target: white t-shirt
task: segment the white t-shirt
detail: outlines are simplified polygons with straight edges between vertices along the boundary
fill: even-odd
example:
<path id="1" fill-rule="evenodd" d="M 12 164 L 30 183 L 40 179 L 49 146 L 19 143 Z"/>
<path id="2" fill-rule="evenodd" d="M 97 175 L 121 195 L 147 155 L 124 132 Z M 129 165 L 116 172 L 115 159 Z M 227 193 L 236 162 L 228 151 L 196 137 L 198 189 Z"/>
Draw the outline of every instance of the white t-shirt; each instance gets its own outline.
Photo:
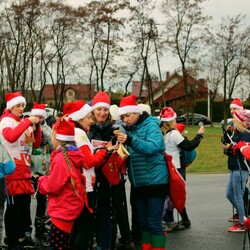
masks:
<path id="1" fill-rule="evenodd" d="M 180 161 L 180 148 L 176 145 L 178 145 L 185 139 L 181 133 L 177 130 L 173 130 L 169 132 L 164 136 L 164 138 L 166 150 L 165 152 L 170 155 L 172 156 L 172 161 L 174 165 L 177 169 L 180 168 L 181 168 Z"/>

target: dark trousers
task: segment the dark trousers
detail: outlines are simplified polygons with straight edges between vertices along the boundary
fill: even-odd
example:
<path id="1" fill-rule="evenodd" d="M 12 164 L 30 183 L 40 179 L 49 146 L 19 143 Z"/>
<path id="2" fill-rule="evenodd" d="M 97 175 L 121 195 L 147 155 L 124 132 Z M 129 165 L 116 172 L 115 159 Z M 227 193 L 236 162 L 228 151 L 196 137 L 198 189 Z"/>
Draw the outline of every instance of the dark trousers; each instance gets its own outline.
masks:
<path id="1" fill-rule="evenodd" d="M 116 208 L 117 218 L 117 222 L 121 236 L 122 241 L 123 243 L 130 242 L 131 240 L 130 230 L 128 214 L 127 201 L 126 196 L 125 181 L 123 177 L 121 181 L 116 187 L 117 189 Z"/>
<path id="2" fill-rule="evenodd" d="M 131 233 L 132 241 L 136 242 L 140 241 L 141 237 L 140 225 L 139 222 L 138 217 L 136 204 L 136 200 L 133 187 L 132 188 L 132 184 L 131 187 L 130 192 L 130 196 L 131 214 Z"/>
<path id="3" fill-rule="evenodd" d="M 7 204 L 7 206 L 4 218 L 4 222 L 5 226 L 6 236 L 8 239 L 8 241 L 14 244 L 18 243 L 18 239 L 20 238 L 24 238 L 27 225 L 29 224 L 30 216 L 30 208 L 31 196 L 26 194 L 24 194 L 20 195 L 10 196 L 10 204 Z"/>
<path id="4" fill-rule="evenodd" d="M 89 207 L 93 209 L 93 213 L 90 212 L 85 206 L 82 212 L 79 217 L 75 222 L 72 231 L 70 239 L 71 245 L 71 249 L 74 250 L 86 250 L 91 248 L 91 245 L 94 234 L 94 222 L 95 224 L 94 215 L 94 210 L 96 201 L 95 194 L 94 192 L 90 192 L 86 195 L 88 195 L 88 203 Z"/>

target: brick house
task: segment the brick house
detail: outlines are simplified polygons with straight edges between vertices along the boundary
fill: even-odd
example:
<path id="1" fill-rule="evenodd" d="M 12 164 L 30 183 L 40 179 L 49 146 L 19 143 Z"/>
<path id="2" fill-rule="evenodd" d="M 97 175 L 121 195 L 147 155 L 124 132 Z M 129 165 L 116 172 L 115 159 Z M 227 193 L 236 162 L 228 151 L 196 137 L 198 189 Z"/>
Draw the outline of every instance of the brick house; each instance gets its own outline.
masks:
<path id="1" fill-rule="evenodd" d="M 152 82 L 153 94 L 154 105 L 156 109 L 160 109 L 163 105 L 163 98 L 164 98 L 167 106 L 171 106 L 179 115 L 185 110 L 185 99 L 184 84 L 183 77 L 176 72 L 171 75 L 167 75 L 167 79 L 161 82 L 157 81 Z M 207 99 L 208 93 L 207 86 L 205 80 L 201 79 L 202 80 L 197 80 L 191 76 L 188 76 L 188 104 L 190 109 L 194 105 L 197 100 L 202 100 Z M 132 82 L 132 93 L 139 97 L 140 86 L 140 82 Z M 145 88 L 141 100 L 142 103 L 149 104 L 148 92 Z"/>
<path id="2" fill-rule="evenodd" d="M 74 101 L 80 99 L 84 100 L 86 102 L 92 99 L 95 94 L 95 85 L 93 84 L 65 84 L 64 89 L 64 95 L 63 102 L 65 103 Z M 61 85 L 58 85 L 58 90 L 57 95 L 56 97 L 55 92 L 52 84 L 46 84 L 42 94 L 43 103 L 44 101 L 49 107 L 53 107 L 55 102 L 55 98 L 60 96 L 61 92 Z"/>

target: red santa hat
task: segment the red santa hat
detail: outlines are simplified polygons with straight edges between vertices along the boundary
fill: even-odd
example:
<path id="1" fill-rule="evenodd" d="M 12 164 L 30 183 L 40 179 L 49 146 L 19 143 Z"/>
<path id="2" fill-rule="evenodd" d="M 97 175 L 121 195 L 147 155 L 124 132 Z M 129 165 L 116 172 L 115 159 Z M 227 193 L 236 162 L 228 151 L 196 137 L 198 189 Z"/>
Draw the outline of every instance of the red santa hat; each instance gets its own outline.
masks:
<path id="1" fill-rule="evenodd" d="M 120 102 L 120 106 L 118 110 L 120 116 L 129 113 L 137 113 L 142 114 L 142 112 L 141 108 L 137 106 L 136 100 L 136 96 L 135 95 L 131 95 L 129 96 L 123 97 Z"/>
<path id="2" fill-rule="evenodd" d="M 160 120 L 164 122 L 171 121 L 173 121 L 177 116 L 173 109 L 170 107 L 165 107 L 161 110 L 160 115 Z"/>
<path id="3" fill-rule="evenodd" d="M 64 115 L 69 115 L 67 116 L 73 120 L 73 121 L 77 121 L 84 118 L 86 116 L 92 111 L 92 107 L 87 104 L 82 100 L 78 100 L 74 102 L 69 102 L 64 105 L 63 112 Z"/>
<path id="4" fill-rule="evenodd" d="M 6 105 L 6 109 L 10 110 L 16 105 L 22 103 L 26 106 L 26 100 L 18 90 L 17 92 L 11 93 L 6 93 L 5 95 Z"/>
<path id="5" fill-rule="evenodd" d="M 230 108 L 243 109 L 243 105 L 240 98 L 235 98 L 230 105 Z"/>
<path id="6" fill-rule="evenodd" d="M 47 114 L 46 113 L 46 109 L 45 111 L 46 104 L 39 104 L 35 102 L 34 101 L 34 105 L 31 111 L 30 116 L 43 116 L 45 120 Z"/>
<path id="7" fill-rule="evenodd" d="M 106 92 L 103 92 L 101 91 L 97 93 L 94 97 L 92 101 L 92 108 L 93 110 L 99 107 L 104 107 L 109 109 L 110 107 L 110 98 Z"/>
<path id="8" fill-rule="evenodd" d="M 236 111 L 233 116 L 239 121 L 242 122 L 247 121 L 245 122 L 249 122 L 250 120 L 250 110 L 244 109 L 240 109 Z"/>
<path id="9" fill-rule="evenodd" d="M 56 131 L 56 139 L 63 141 L 74 141 L 75 134 L 74 127 L 75 129 L 74 123 L 70 120 L 63 119 L 62 121 L 58 121 L 54 124 L 53 129 L 54 130 Z"/>

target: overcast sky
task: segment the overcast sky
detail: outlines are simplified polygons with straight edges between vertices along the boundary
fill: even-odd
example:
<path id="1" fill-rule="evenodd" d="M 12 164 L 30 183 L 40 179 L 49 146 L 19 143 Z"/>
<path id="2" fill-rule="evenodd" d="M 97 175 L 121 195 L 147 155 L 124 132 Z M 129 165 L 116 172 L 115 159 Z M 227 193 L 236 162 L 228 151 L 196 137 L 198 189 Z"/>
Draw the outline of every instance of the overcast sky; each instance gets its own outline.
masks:
<path id="1" fill-rule="evenodd" d="M 242 14 L 247 15 L 247 19 L 250 25 L 250 13 L 249 15 L 250 7 L 250 0 L 208 0 L 204 5 L 204 9 L 205 13 L 212 16 L 215 20 L 215 21 L 219 21 L 221 17 L 229 15 L 230 16 L 234 16 L 238 14 Z M 90 0 L 67 0 L 65 1 L 75 6 L 77 6 L 81 4 L 81 3 L 90 2 Z"/>

